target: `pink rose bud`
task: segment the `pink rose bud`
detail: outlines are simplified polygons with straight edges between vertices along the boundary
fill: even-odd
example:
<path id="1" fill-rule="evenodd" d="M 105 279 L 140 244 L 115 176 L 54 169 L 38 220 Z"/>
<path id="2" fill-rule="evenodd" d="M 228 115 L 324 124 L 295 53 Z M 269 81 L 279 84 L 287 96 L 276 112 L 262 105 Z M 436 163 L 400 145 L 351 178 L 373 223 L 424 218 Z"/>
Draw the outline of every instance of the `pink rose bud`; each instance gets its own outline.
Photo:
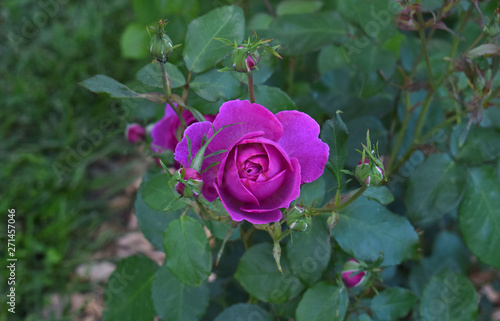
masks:
<path id="1" fill-rule="evenodd" d="M 146 136 L 146 132 L 144 128 L 140 125 L 136 123 L 131 124 L 127 125 L 126 132 L 126 137 L 129 142 L 133 144 L 137 142 L 138 141 L 144 141 Z"/>
<path id="2" fill-rule="evenodd" d="M 193 196 L 196 196 L 200 194 L 202 184 L 203 184 L 202 178 L 199 172 L 191 168 L 180 168 L 177 173 L 180 177 L 185 183 L 180 181 L 176 184 L 175 189 L 180 195 L 184 196 L 185 191 L 186 187 L 185 182 L 192 192 Z M 184 169 L 184 176 L 182 179 L 182 172 Z M 189 194 L 185 196 L 190 196 Z"/>
<path id="3" fill-rule="evenodd" d="M 247 71 L 249 72 L 253 70 L 259 62 L 260 58 L 257 54 L 248 54 L 246 61 Z"/>
<path id="4" fill-rule="evenodd" d="M 341 273 L 342 278 L 345 285 L 350 288 L 359 286 L 365 281 L 366 277 L 366 272 L 361 272 L 361 265 L 358 261 L 354 259 L 350 259 L 345 263 Z"/>
<path id="5" fill-rule="evenodd" d="M 357 166 L 355 170 L 355 176 L 361 184 L 362 183 L 368 186 L 377 185 L 384 179 L 384 173 L 383 169 L 378 166 L 371 164 L 369 158 L 365 158 L 364 165 L 361 160 Z"/>

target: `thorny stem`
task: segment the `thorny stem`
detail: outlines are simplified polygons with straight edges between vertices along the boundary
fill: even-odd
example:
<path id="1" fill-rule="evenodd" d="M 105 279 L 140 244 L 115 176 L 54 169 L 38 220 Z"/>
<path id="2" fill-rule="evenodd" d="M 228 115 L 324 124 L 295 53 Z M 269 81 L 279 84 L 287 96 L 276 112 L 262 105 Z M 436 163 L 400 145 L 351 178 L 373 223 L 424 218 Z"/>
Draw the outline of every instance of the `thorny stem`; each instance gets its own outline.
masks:
<path id="1" fill-rule="evenodd" d="M 280 242 L 282 240 L 291 233 L 292 230 L 290 229 L 288 229 L 284 231 L 276 240 L 276 242 Z"/>
<path id="2" fill-rule="evenodd" d="M 417 123 L 413 141 L 415 143 L 420 139 L 421 133 L 427 113 L 434 94 L 435 93 L 431 91 L 430 93 L 429 91 L 424 101 Z"/>
<path id="3" fill-rule="evenodd" d="M 172 86 L 171 79 L 168 74 L 166 70 L 165 65 L 163 62 L 160 62 L 162 79 L 163 88 L 168 99 L 171 95 L 171 90 Z"/>
<path id="4" fill-rule="evenodd" d="M 427 49 L 427 39 L 425 36 L 424 30 L 425 28 L 423 19 L 421 11 L 417 13 L 417 17 L 419 24 L 419 30 L 418 30 L 420 38 L 422 44 L 422 48 L 426 64 L 428 74 L 429 78 L 429 83 L 432 91 L 434 89 L 433 85 L 434 81 L 430 61 Z"/>
<path id="5" fill-rule="evenodd" d="M 426 41 L 430 40 L 430 36 L 424 41 L 422 42 L 423 48 L 423 53 L 426 59 L 426 64 L 428 69 L 431 87 L 431 88 L 426 97 L 421 112 L 417 121 L 417 124 L 412 146 L 407 151 L 400 159 L 394 169 L 389 166 L 390 172 L 389 177 L 403 165 L 411 155 L 416 148 L 417 144 L 422 141 L 421 134 L 427 112 L 433 97 L 436 91 L 443 83 L 445 79 L 449 74 L 449 69 L 451 65 L 451 61 L 448 63 L 447 70 L 441 77 L 436 84 L 432 85 L 432 72 L 430 69 L 430 64 L 426 45 Z M 462 33 L 472 12 L 472 5 L 466 13 L 459 26 L 458 33 Z M 449 57 L 452 58 L 456 53 L 460 41 L 460 37 L 455 37 L 450 50 Z M 422 41 L 423 29 L 423 21 L 422 14 L 418 13 L 418 19 L 421 26 L 419 31 Z M 397 155 L 398 149 L 394 147 L 393 154 Z M 415 63 L 412 75 L 415 69 L 416 65 Z M 391 166 L 392 164 L 394 160 L 391 160 Z"/>
<path id="6" fill-rule="evenodd" d="M 180 141 L 181 141 L 184 129 L 187 127 L 185 120 L 177 106 L 172 102 L 171 98 L 172 94 L 171 89 L 172 86 L 171 79 L 166 71 L 165 64 L 161 62 L 160 61 L 162 80 L 163 88 L 167 97 L 167 101 L 174 111 L 179 119 L 181 123 L 181 125 L 177 131 L 176 134 L 176 138 Z"/>
<path id="7" fill-rule="evenodd" d="M 392 152 L 387 168 L 389 168 L 390 169 L 396 157 L 403 140 L 404 136 L 406 132 L 407 126 L 409 122 L 411 114 L 410 109 L 411 109 L 410 96 L 409 92 L 406 92 L 405 97 L 406 106 L 405 115 L 402 126 L 399 132 L 397 140 L 393 149 Z"/>
<path id="8" fill-rule="evenodd" d="M 189 72 L 187 80 L 183 90 L 182 97 L 183 102 L 184 100 L 184 104 L 187 104 L 189 88 L 189 85 L 191 76 L 191 72 Z"/>
<path id="9" fill-rule="evenodd" d="M 345 208 L 355 201 L 358 198 L 365 192 L 368 187 L 367 185 L 363 185 L 362 187 L 357 190 L 353 193 L 351 193 L 344 197 L 344 201 L 340 202 L 340 204 L 331 206 L 331 200 L 328 204 L 328 205 L 322 208 L 312 208 L 311 211 L 319 213 L 330 213 L 334 211 L 339 211 Z"/>
<path id="10" fill-rule="evenodd" d="M 348 199 L 343 202 L 342 202 L 334 209 L 337 211 L 339 211 L 343 209 L 351 204 L 365 192 L 368 187 L 368 185 L 363 185 L 362 187 L 358 189 L 355 193 L 348 197 Z"/>
<path id="11" fill-rule="evenodd" d="M 255 103 L 254 85 L 253 82 L 253 74 L 251 71 L 247 73 L 248 81 L 248 85 L 250 100 L 251 103 Z"/>

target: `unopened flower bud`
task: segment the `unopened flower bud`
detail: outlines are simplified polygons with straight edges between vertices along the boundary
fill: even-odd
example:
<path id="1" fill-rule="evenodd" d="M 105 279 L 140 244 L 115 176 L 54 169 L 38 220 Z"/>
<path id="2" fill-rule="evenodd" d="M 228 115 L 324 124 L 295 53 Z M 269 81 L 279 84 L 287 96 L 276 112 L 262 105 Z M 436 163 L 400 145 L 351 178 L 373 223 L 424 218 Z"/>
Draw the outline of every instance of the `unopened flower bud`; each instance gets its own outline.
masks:
<path id="1" fill-rule="evenodd" d="M 141 141 L 145 140 L 146 134 L 145 128 L 136 123 L 132 123 L 134 124 L 128 124 L 126 128 L 125 135 L 126 133 L 126 138 L 129 142 L 133 144 L 137 142 L 137 141 Z"/>
<path id="2" fill-rule="evenodd" d="M 376 165 L 371 163 L 369 159 L 366 157 L 363 164 L 361 160 L 358 164 L 355 170 L 355 176 L 360 183 L 369 186 L 375 186 L 379 184 L 384 178 L 384 173 L 383 169 Z"/>
<path id="3" fill-rule="evenodd" d="M 359 286 L 365 282 L 366 278 L 366 272 L 362 270 L 360 262 L 354 259 L 349 259 L 344 265 L 341 274 L 343 281 L 346 286 L 350 288 Z"/>
<path id="4" fill-rule="evenodd" d="M 248 48 L 240 46 L 233 53 L 232 60 L 233 58 L 233 67 L 235 71 L 246 73 L 251 72 L 256 66 L 260 62 L 260 58 L 259 54 L 255 51 L 256 52 L 249 52 Z"/>
<path id="5" fill-rule="evenodd" d="M 150 46 L 149 48 L 150 52 L 157 61 L 164 63 L 167 63 L 168 57 L 172 52 L 174 47 L 172 42 L 168 35 L 162 32 L 158 32 L 151 38 L 150 42 Z"/>
<path id="6" fill-rule="evenodd" d="M 193 196 L 196 196 L 200 194 L 203 185 L 203 181 L 201 176 L 199 172 L 191 168 L 182 168 L 177 171 L 177 175 L 180 177 L 180 181 L 176 184 L 175 189 L 180 195 L 189 197 L 192 195 L 185 195 L 186 185 L 187 184 Z M 184 177 L 182 177 L 182 171 L 184 171 Z"/>
<path id="7" fill-rule="evenodd" d="M 292 211 L 288 214 L 287 219 L 287 223 L 290 229 L 291 229 L 298 232 L 305 231 L 311 223 L 311 216 L 304 213 L 304 208 L 299 206 L 295 206 Z"/>

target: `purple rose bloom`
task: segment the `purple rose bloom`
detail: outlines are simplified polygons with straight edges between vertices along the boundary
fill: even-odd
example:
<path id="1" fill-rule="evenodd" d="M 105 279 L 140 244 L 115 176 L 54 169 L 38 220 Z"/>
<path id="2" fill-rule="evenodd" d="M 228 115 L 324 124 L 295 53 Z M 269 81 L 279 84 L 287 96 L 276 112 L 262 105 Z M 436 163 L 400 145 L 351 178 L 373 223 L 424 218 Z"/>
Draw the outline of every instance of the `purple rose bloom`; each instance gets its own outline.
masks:
<path id="1" fill-rule="evenodd" d="M 178 142 L 176 135 L 177 130 L 180 125 L 180 121 L 172 108 L 169 104 L 166 104 L 165 113 L 164 117 L 153 126 L 151 133 L 153 139 L 151 146 L 152 150 L 158 153 L 160 153 L 166 150 L 170 150 L 174 151 Z M 198 121 L 197 120 L 190 111 L 185 110 L 182 114 L 188 126 Z M 206 120 L 211 122 L 215 119 L 215 115 L 205 115 Z"/>
<path id="2" fill-rule="evenodd" d="M 191 139 L 191 155 L 195 155 L 199 149 L 204 135 L 210 138 L 214 132 L 225 126 L 232 125 L 223 129 L 213 139 L 207 149 L 205 156 L 221 150 L 226 152 L 206 158 L 201 168 L 202 178 L 204 183 L 202 193 L 207 200 L 214 201 L 218 196 L 234 221 L 246 220 L 255 224 L 263 224 L 279 221 L 283 215 L 278 208 L 285 208 L 300 195 L 300 184 L 314 181 L 322 175 L 329 153 L 329 147 L 318 138 L 320 128 L 316 121 L 306 114 L 298 111 L 282 111 L 275 115 L 263 106 L 246 101 L 234 100 L 223 104 L 218 115 L 212 124 L 208 122 L 196 123 L 188 127 L 184 134 Z M 185 136 L 175 149 L 175 159 L 185 167 L 190 167 L 191 161 Z M 218 164 L 205 171 L 213 162 Z"/>

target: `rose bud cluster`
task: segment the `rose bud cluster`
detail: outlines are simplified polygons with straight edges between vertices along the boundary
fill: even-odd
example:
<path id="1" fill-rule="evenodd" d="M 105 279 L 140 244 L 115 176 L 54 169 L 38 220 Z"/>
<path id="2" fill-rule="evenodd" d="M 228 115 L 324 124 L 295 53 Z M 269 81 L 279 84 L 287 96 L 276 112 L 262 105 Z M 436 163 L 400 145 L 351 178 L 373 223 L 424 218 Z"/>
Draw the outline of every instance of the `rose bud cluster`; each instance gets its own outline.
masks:
<path id="1" fill-rule="evenodd" d="M 311 224 L 311 216 L 306 213 L 304 208 L 299 206 L 294 206 L 291 212 L 288 214 L 287 219 L 287 223 L 290 229 L 299 232 L 305 231 Z"/>
<path id="2" fill-rule="evenodd" d="M 203 184 L 202 178 L 199 172 L 192 168 L 185 168 L 183 167 L 176 172 L 176 177 L 178 182 L 175 186 L 176 192 L 185 197 L 198 196 L 201 192 Z"/>
<path id="3" fill-rule="evenodd" d="M 371 162 L 369 158 L 364 158 L 364 164 L 362 160 L 361 160 L 356 167 L 355 172 L 355 176 L 360 183 L 369 186 L 375 186 L 379 184 L 384 178 L 384 169 Z"/>
<path id="4" fill-rule="evenodd" d="M 367 266 L 364 262 L 360 262 L 356 260 L 351 258 L 344 265 L 341 274 L 344 284 L 349 288 L 357 287 L 363 284 L 367 278 L 367 273 L 362 269 Z"/>
<path id="5" fill-rule="evenodd" d="M 220 108 L 220 112 L 212 123 L 208 122 L 193 123 L 185 130 L 184 137 L 174 151 L 175 160 L 185 167 L 192 167 L 193 157 L 209 141 L 200 170 L 203 181 L 202 195 L 210 202 L 218 198 L 234 221 L 246 220 L 254 224 L 265 224 L 278 221 L 283 217 L 280 208 L 288 208 L 291 202 L 299 197 L 301 184 L 314 181 L 322 175 L 329 155 L 329 146 L 319 139 L 320 128 L 317 122 L 308 115 L 298 111 L 284 111 L 274 114 L 261 105 L 239 100 L 225 102 Z"/>
<path id="6" fill-rule="evenodd" d="M 132 123 L 134 124 L 128 124 L 125 132 L 126 138 L 129 142 L 133 144 L 139 141 L 144 141 L 146 137 L 146 132 L 145 128 L 140 125 L 136 123 Z"/>

